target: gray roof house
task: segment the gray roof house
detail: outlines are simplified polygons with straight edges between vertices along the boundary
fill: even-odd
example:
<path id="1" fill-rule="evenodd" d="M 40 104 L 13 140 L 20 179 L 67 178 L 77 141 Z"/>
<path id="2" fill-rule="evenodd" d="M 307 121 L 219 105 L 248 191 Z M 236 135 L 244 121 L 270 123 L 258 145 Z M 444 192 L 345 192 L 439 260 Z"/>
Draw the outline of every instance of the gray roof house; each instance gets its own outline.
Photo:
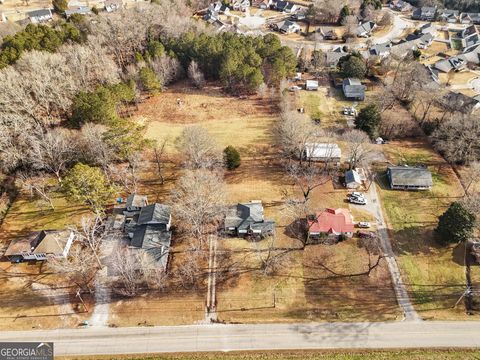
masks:
<path id="1" fill-rule="evenodd" d="M 442 9 L 438 11 L 438 13 L 437 17 L 439 21 L 442 21 L 450 23 L 456 23 L 459 19 L 459 11 L 457 10 Z"/>
<path id="2" fill-rule="evenodd" d="M 455 48 L 454 44 L 459 41 L 463 49 L 465 49 L 480 43 L 480 39 L 475 25 L 471 25 L 466 28 L 457 32 L 451 36 L 451 45 L 454 50 Z"/>
<path id="3" fill-rule="evenodd" d="M 438 32 L 436 25 L 435 25 L 431 23 L 427 23 L 420 27 L 419 32 L 422 34 L 430 33 L 431 34 L 435 37 Z"/>
<path id="4" fill-rule="evenodd" d="M 170 206 L 165 205 L 157 203 L 155 203 L 142 208 L 136 221 L 137 225 L 157 225 L 164 228 L 165 230 L 169 230 L 171 225 L 171 211 Z"/>
<path id="5" fill-rule="evenodd" d="M 412 15 L 412 19 L 416 20 L 429 21 L 434 21 L 436 17 L 437 9 L 437 7 L 430 7 L 426 6 L 419 8 L 415 9 Z"/>
<path id="6" fill-rule="evenodd" d="M 123 1 L 121 0 L 105 0 L 104 5 L 104 9 L 108 12 L 113 12 L 118 10 L 122 8 L 123 6 Z"/>
<path id="7" fill-rule="evenodd" d="M 340 59 L 345 56 L 349 54 L 345 52 L 344 52 L 342 48 L 343 47 L 339 47 L 332 51 L 328 51 L 324 53 L 326 66 L 333 68 L 337 67 Z"/>
<path id="8" fill-rule="evenodd" d="M 135 229 L 130 242 L 130 247 L 144 250 L 147 254 L 151 256 L 156 265 L 166 269 L 168 262 L 168 258 L 171 241 L 171 232 L 167 231 L 156 225 L 140 225 Z"/>
<path id="9" fill-rule="evenodd" d="M 387 175 L 391 189 L 406 190 L 429 190 L 433 186 L 433 182 L 431 172 L 425 167 L 394 166 L 387 167 Z"/>
<path id="10" fill-rule="evenodd" d="M 450 91 L 441 99 L 439 103 L 440 105 L 444 104 L 447 109 L 454 109 L 464 114 L 470 114 L 475 112 L 480 109 L 480 102 L 473 97 L 468 96 L 461 93 L 454 92 Z"/>
<path id="11" fill-rule="evenodd" d="M 131 211 L 140 211 L 142 207 L 144 207 L 148 205 L 148 203 L 147 196 L 135 194 L 132 194 L 128 196 L 126 203 L 126 210 L 130 212 Z"/>
<path id="12" fill-rule="evenodd" d="M 467 63 L 466 61 L 463 57 L 459 56 L 455 56 L 447 59 L 443 59 L 438 61 L 434 64 L 434 68 L 442 72 L 447 73 L 453 70 L 458 71 L 466 67 Z"/>
<path id="13" fill-rule="evenodd" d="M 339 163 L 341 160 L 341 150 L 337 143 L 306 143 L 305 148 L 304 157 L 310 161 L 326 162 L 333 163 Z"/>
<path id="14" fill-rule="evenodd" d="M 395 0 L 390 3 L 390 8 L 397 11 L 403 12 L 407 12 L 412 10 L 413 9 L 412 5 L 405 1 L 401 0 Z"/>
<path id="15" fill-rule="evenodd" d="M 461 13 L 460 16 L 460 22 L 463 24 L 480 24 L 480 13 Z"/>
<path id="16" fill-rule="evenodd" d="M 389 42 L 385 42 L 387 43 L 377 44 L 373 46 L 369 49 L 369 55 L 373 56 L 377 56 L 383 58 L 384 58 L 390 55 L 391 49 L 391 43 Z"/>
<path id="17" fill-rule="evenodd" d="M 32 23 L 34 24 L 38 23 L 42 23 L 50 21 L 53 17 L 51 9 L 40 9 L 42 10 L 37 10 L 26 13 Z"/>
<path id="18" fill-rule="evenodd" d="M 343 82 L 342 86 L 343 92 L 346 98 L 350 100 L 358 100 L 363 101 L 365 98 L 365 86 L 361 84 L 360 79 L 348 78 L 343 80 Z"/>
<path id="19" fill-rule="evenodd" d="M 275 25 L 275 28 L 280 32 L 286 34 L 295 33 L 300 31 L 301 29 L 299 25 L 289 20 L 285 20 L 281 22 L 280 22 Z"/>
<path id="20" fill-rule="evenodd" d="M 376 22 L 368 21 L 360 24 L 359 25 L 356 30 L 356 35 L 359 37 L 366 37 L 370 36 L 371 32 L 375 29 L 377 25 L 374 23 Z"/>
<path id="21" fill-rule="evenodd" d="M 228 209 L 225 219 L 224 225 L 224 229 L 227 234 L 239 236 L 247 236 L 247 235 L 264 237 L 273 233 L 275 228 L 275 222 L 272 220 L 264 220 L 264 209 L 261 201 L 257 200 L 253 200 L 246 203 L 240 203 Z"/>

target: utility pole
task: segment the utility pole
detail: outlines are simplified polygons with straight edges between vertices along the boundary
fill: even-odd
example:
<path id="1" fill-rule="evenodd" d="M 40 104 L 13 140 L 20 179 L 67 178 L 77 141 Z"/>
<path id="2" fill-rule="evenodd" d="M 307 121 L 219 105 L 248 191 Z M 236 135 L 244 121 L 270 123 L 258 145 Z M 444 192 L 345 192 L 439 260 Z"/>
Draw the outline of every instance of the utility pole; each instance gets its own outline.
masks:
<path id="1" fill-rule="evenodd" d="M 80 289 L 78 289 L 76 293 L 76 297 L 78 297 L 82 304 L 84 308 L 85 312 L 88 312 L 88 308 L 81 295 Z"/>

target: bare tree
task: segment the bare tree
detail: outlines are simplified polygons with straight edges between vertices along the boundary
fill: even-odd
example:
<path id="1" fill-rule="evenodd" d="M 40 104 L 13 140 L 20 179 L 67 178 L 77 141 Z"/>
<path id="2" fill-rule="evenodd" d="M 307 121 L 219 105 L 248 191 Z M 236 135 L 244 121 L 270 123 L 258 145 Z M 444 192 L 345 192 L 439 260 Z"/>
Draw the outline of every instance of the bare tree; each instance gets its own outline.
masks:
<path id="1" fill-rule="evenodd" d="M 252 245 L 258 257 L 260 264 L 260 269 L 264 275 L 271 275 L 277 273 L 280 269 L 286 263 L 288 250 L 282 249 L 278 249 L 276 245 L 276 235 L 271 235 L 266 237 L 260 241 L 253 241 Z"/>
<path id="2" fill-rule="evenodd" d="M 153 149 L 155 160 L 155 161 L 157 168 L 157 172 L 162 185 L 164 184 L 165 180 L 164 174 L 163 167 L 165 148 L 167 144 L 169 138 L 165 138 L 160 141 L 161 142 L 156 143 Z"/>
<path id="3" fill-rule="evenodd" d="M 21 185 L 25 190 L 29 191 L 31 197 L 39 196 L 54 212 L 55 208 L 50 192 L 51 185 L 50 185 L 47 177 L 41 174 L 37 174 L 37 176 L 24 172 L 17 173 L 17 178 Z"/>
<path id="4" fill-rule="evenodd" d="M 162 86 L 163 87 L 177 80 L 182 76 L 184 72 L 178 59 L 170 57 L 166 55 L 156 56 L 149 61 L 150 68 L 154 71 Z"/>
<path id="5" fill-rule="evenodd" d="M 88 123 L 83 125 L 80 131 L 79 137 L 77 141 L 79 150 L 81 154 L 81 158 L 86 162 L 93 165 L 99 165 L 105 170 L 113 160 L 113 150 L 103 139 L 108 128 L 103 125 Z"/>
<path id="6" fill-rule="evenodd" d="M 184 175 L 179 180 L 175 189 L 172 193 L 172 201 L 179 227 L 192 236 L 193 248 L 201 248 L 204 243 L 206 234 L 216 231 L 218 226 L 224 215 L 225 195 L 225 189 L 223 180 L 220 175 L 206 170 L 197 170 L 193 171 L 186 171 Z"/>
<path id="7" fill-rule="evenodd" d="M 362 164 L 367 162 L 371 153 L 371 142 L 369 136 L 363 131 L 355 129 L 351 129 L 343 134 L 343 139 L 346 143 L 347 147 L 347 160 L 350 169 L 357 167 L 357 164 Z"/>
<path id="8" fill-rule="evenodd" d="M 137 295 L 140 291 L 145 283 L 143 270 L 141 262 L 139 261 L 137 253 L 133 250 L 126 247 L 119 246 L 113 251 L 112 260 L 114 270 L 122 286 L 116 290 L 123 295 L 131 297 Z"/>
<path id="9" fill-rule="evenodd" d="M 463 176 L 465 192 L 465 195 L 468 195 L 470 190 L 473 183 L 479 179 L 480 179 L 480 162 L 476 161 L 472 161 Z"/>
<path id="10" fill-rule="evenodd" d="M 67 166 L 75 157 L 75 151 L 72 140 L 72 135 L 68 130 L 56 128 L 45 132 L 38 128 L 35 136 L 39 139 L 32 143 L 30 154 L 33 167 L 40 170 L 44 170 L 53 173 L 57 178 L 60 183 L 61 181 L 61 173 L 65 170 Z"/>
<path id="11" fill-rule="evenodd" d="M 176 143 L 177 148 L 182 155 L 186 158 L 185 164 L 188 169 L 212 169 L 221 166 L 222 162 L 222 154 L 218 147 L 214 138 L 210 135 L 206 129 L 199 126 L 191 126 L 184 128 L 181 135 L 177 138 Z"/>
<path id="12" fill-rule="evenodd" d="M 82 290 L 91 292 L 92 290 L 90 286 L 98 269 L 96 261 L 95 255 L 90 248 L 82 246 L 82 245 L 74 241 L 67 258 L 50 258 L 47 265 L 56 273 L 62 274 L 64 276 L 70 281 L 77 285 Z"/>
<path id="13" fill-rule="evenodd" d="M 196 61 L 192 60 L 188 68 L 188 75 L 190 79 L 197 88 L 202 89 L 205 85 L 205 78 L 203 73 L 200 69 Z"/>
<path id="14" fill-rule="evenodd" d="M 96 215 L 95 217 L 82 217 L 79 229 L 75 228 L 71 229 L 73 230 L 76 236 L 77 241 L 81 243 L 84 246 L 89 248 L 92 252 L 95 257 L 98 267 L 100 268 L 102 267 L 102 263 L 100 259 L 101 254 L 100 249 L 102 243 L 107 235 L 104 220 L 100 216 Z M 113 236 L 112 234 L 107 236 Z"/>

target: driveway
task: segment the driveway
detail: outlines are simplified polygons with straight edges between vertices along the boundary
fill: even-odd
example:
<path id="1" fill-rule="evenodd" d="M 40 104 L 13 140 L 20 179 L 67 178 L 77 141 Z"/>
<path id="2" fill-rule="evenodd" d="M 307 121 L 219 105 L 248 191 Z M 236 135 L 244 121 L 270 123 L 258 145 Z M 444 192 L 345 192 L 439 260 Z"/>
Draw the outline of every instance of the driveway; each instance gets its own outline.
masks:
<path id="1" fill-rule="evenodd" d="M 374 36 L 371 38 L 374 44 L 380 44 L 390 42 L 395 39 L 398 39 L 404 32 L 408 28 L 414 28 L 415 24 L 412 22 L 403 18 L 399 14 L 389 10 L 393 15 L 393 25 L 391 30 L 386 34 L 381 37 L 376 37 Z"/>
<path id="2" fill-rule="evenodd" d="M 367 205 L 361 206 L 361 208 L 369 212 L 374 216 L 381 247 L 385 256 L 389 271 L 391 275 L 393 285 L 397 301 L 404 313 L 404 319 L 408 321 L 419 321 L 422 319 L 415 310 L 411 302 L 405 285 L 403 282 L 397 262 L 393 251 L 387 226 L 384 217 L 382 208 L 375 183 L 373 183 L 367 193 L 365 194 L 367 199 Z"/>

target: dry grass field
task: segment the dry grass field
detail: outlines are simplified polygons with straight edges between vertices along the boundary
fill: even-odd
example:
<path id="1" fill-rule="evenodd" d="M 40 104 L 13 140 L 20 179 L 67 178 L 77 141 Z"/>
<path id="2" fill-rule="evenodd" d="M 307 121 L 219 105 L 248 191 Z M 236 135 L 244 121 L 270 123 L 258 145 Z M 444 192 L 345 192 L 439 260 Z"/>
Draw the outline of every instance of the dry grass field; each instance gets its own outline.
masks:
<path id="1" fill-rule="evenodd" d="M 86 315 L 77 312 L 83 311 L 83 307 L 79 304 L 79 300 L 70 295 L 75 290 L 63 281 L 62 278 L 50 272 L 45 263 L 26 263 L 13 265 L 7 261 L 1 261 L 0 266 L 0 286 L 2 295 L 0 299 L 0 329 L 62 328 L 76 326 Z M 5 249 L 11 240 L 29 231 L 63 229 L 68 226 L 74 225 L 83 216 L 89 213 L 88 207 L 70 203 L 60 193 L 53 193 L 54 211 L 46 208 L 40 200 L 31 198 L 28 194 L 21 193 L 12 206 L 0 228 L 0 249 Z"/>
<path id="2" fill-rule="evenodd" d="M 286 229 L 290 222 L 284 214 L 283 205 L 284 194 L 294 192 L 293 182 L 285 175 L 277 160 L 277 151 L 273 145 L 272 126 L 277 116 L 277 105 L 273 102 L 256 98 L 239 99 L 226 96 L 217 88 L 211 87 L 201 92 L 179 85 L 140 105 L 138 119 L 148 124 L 147 135 L 153 139 L 170 138 L 166 156 L 172 161 L 167 170 L 168 181 L 162 187 L 152 176 L 152 171 L 147 171 L 141 188 L 157 199 L 165 200 L 176 179 L 181 175 L 181 168 L 174 142 L 184 127 L 193 124 L 204 126 L 216 139 L 220 148 L 231 145 L 238 148 L 242 157 L 242 164 L 237 170 L 225 173 L 227 195 L 229 203 L 259 199 L 264 203 L 266 218 L 274 219 L 277 223 L 276 252 L 283 254 L 274 274 L 265 275 L 262 270 L 258 249 L 266 249 L 266 240 L 255 243 L 246 240 L 230 238 L 220 240 L 219 248 L 228 252 L 228 259 L 220 259 L 236 269 L 239 276 L 226 276 L 218 280 L 217 293 L 217 312 L 220 320 L 230 322 L 261 322 L 314 320 L 319 321 L 332 320 L 388 320 L 400 318 L 388 272 L 383 262 L 370 276 L 349 276 L 365 270 L 367 263 L 366 253 L 354 239 L 332 246 L 319 245 L 308 247 L 307 251 L 299 250 L 300 242 L 288 236 Z M 329 182 L 314 190 L 311 203 L 318 204 L 318 210 L 328 207 L 345 207 L 346 190 Z M 160 306 L 162 299 L 161 295 L 157 299 L 146 298 L 132 301 L 132 307 L 139 306 L 143 309 Z M 125 320 L 123 306 L 131 306 L 124 301 L 119 312 L 113 307 L 112 323 L 133 325 L 133 321 Z M 325 96 L 324 100 L 329 102 L 328 116 L 340 111 L 341 106 L 335 98 Z M 317 102 L 321 95 L 321 90 L 309 102 L 325 110 L 324 104 Z M 359 216 L 361 220 L 371 220 L 366 213 L 355 210 L 353 216 Z M 339 275 L 334 276 L 322 267 L 320 261 Z M 191 294 L 186 294 L 187 304 L 195 297 Z M 179 309 L 170 311 L 176 312 L 186 307 L 179 303 Z M 171 303 L 168 296 L 165 300 L 169 309 Z"/>
<path id="3" fill-rule="evenodd" d="M 388 161 L 395 164 L 422 165 L 427 165 L 432 172 L 434 185 L 431 191 L 416 192 L 394 191 L 386 189 L 386 179 L 381 175 L 379 179 L 382 187 L 380 192 L 386 214 L 393 239 L 394 250 L 408 286 L 412 300 L 422 316 L 428 319 L 467 319 L 462 304 L 456 309 L 451 309 L 464 289 L 463 246 L 452 246 L 444 247 L 436 244 L 433 231 L 437 224 L 438 218 L 452 202 L 458 200 L 463 194 L 462 188 L 453 170 L 430 146 L 426 141 L 418 140 L 405 141 L 392 142 L 384 147 Z"/>

